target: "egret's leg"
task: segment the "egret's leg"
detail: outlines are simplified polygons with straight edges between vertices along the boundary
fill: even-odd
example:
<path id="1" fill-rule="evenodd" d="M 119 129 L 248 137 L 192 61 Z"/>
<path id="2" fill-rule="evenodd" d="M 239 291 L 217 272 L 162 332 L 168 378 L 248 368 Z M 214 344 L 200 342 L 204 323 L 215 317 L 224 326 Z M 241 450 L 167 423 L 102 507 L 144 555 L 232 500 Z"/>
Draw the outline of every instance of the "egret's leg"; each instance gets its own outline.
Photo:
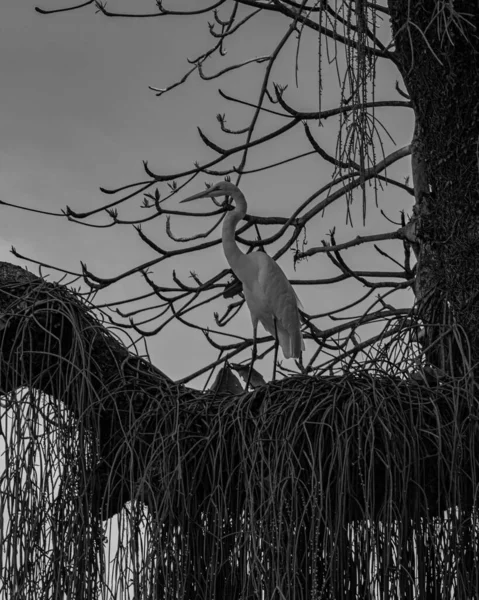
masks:
<path id="1" fill-rule="evenodd" d="M 254 362 L 255 362 L 257 355 L 257 322 L 253 324 L 253 345 L 250 366 L 248 376 L 245 389 L 246 391 L 248 390 L 252 374 Z"/>
<path id="2" fill-rule="evenodd" d="M 279 343 L 277 331 L 277 322 L 276 318 L 273 318 L 275 331 L 274 350 L 274 355 L 273 376 L 273 381 L 275 381 L 276 375 L 276 369 L 278 353 L 278 349 Z"/>

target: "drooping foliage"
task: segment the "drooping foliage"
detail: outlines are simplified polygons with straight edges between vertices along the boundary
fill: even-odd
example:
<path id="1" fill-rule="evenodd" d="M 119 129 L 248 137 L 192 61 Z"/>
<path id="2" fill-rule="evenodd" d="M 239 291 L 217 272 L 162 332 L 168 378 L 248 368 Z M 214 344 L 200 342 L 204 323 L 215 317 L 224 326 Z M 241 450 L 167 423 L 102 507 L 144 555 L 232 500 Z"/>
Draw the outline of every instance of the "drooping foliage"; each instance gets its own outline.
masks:
<path id="1" fill-rule="evenodd" d="M 177 385 L 143 359 L 129 352 L 105 328 L 88 303 L 76 294 L 4 264 L 0 289 L 1 335 L 0 387 L 2 394 L 1 442 L 5 465 L 1 478 L 2 547 L 0 569 L 1 588 L 6 596 L 20 598 L 80 597 L 85 598 L 307 598 L 443 598 L 447 590 L 457 598 L 470 598 L 478 588 L 476 504 L 479 408 L 473 380 L 408 380 L 362 373 L 316 378 L 297 376 L 236 396 L 213 391 L 202 393 Z"/>

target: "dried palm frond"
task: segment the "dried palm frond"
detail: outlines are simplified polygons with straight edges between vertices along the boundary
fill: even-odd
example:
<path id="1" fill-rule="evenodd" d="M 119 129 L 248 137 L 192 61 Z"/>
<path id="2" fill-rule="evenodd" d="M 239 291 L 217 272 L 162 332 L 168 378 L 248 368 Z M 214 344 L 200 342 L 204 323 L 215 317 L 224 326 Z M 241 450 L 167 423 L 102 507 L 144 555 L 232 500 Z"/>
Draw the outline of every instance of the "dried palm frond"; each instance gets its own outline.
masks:
<path id="1" fill-rule="evenodd" d="M 479 587 L 476 491 L 477 486 L 479 406 L 472 381 L 442 378 L 430 383 L 360 372 L 322 378 L 298 376 L 269 384 L 244 395 L 227 395 L 212 391 L 203 393 L 177 385 L 143 359 L 126 351 L 78 294 L 35 277 L 5 278 L 0 281 L 1 349 L 0 388 L 3 394 L 0 439 L 4 463 L 0 481 L 1 526 L 0 583 L 3 597 L 20 598 L 264 598 L 312 599 L 321 598 L 472 598 Z"/>

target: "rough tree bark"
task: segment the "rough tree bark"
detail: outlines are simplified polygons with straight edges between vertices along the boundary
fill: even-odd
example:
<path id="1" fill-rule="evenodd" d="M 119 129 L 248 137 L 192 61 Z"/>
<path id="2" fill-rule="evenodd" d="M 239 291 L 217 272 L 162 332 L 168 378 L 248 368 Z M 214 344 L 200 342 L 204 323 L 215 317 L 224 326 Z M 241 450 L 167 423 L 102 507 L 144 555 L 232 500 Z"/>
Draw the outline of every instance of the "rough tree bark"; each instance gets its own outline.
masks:
<path id="1" fill-rule="evenodd" d="M 412 162 L 416 200 L 414 222 L 418 252 L 417 277 L 415 289 L 426 327 L 426 347 L 441 337 L 441 343 L 428 353 L 431 362 L 445 372 L 458 374 L 479 361 L 479 231 L 478 158 L 477 153 L 479 134 L 479 10 L 476 3 L 461 1 L 450 3 L 428 0 L 421 2 L 406 0 L 390 0 L 389 5 L 398 63 L 414 108 L 416 121 Z M 454 336 L 442 336 L 454 324 Z"/>

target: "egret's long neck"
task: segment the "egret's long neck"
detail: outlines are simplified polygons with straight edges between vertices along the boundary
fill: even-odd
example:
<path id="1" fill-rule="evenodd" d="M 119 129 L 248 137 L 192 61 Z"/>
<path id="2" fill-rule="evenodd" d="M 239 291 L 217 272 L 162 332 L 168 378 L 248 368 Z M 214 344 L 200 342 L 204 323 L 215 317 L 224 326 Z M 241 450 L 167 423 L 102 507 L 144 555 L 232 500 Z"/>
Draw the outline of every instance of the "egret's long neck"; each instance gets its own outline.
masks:
<path id="1" fill-rule="evenodd" d="M 225 218 L 222 231 L 222 241 L 225 256 L 230 266 L 237 276 L 239 276 L 238 270 L 241 268 L 241 262 L 244 254 L 240 249 L 235 240 L 235 231 L 237 223 L 245 216 L 247 209 L 246 201 L 242 193 L 238 190 L 233 196 L 236 207 L 234 211 L 228 213 Z"/>

